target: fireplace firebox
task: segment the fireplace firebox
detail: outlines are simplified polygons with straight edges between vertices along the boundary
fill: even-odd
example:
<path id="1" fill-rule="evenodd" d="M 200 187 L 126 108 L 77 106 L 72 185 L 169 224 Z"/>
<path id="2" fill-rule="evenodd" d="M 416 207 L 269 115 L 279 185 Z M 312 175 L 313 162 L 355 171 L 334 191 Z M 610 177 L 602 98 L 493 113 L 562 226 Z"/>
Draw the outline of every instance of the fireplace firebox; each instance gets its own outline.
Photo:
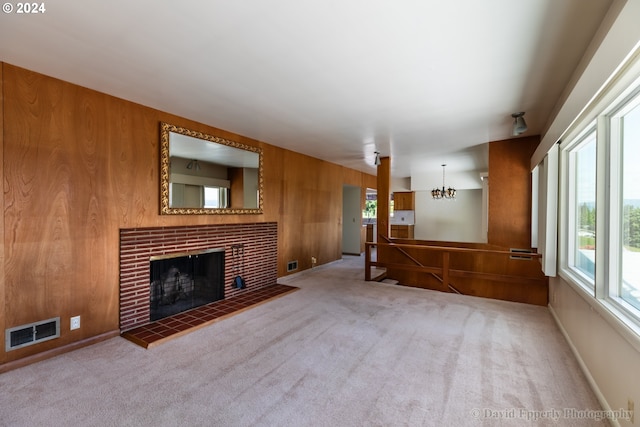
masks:
<path id="1" fill-rule="evenodd" d="M 184 253 L 155 256 L 150 258 L 150 320 L 153 321 L 173 315 L 203 305 L 219 300 L 224 299 L 224 247 Z"/>

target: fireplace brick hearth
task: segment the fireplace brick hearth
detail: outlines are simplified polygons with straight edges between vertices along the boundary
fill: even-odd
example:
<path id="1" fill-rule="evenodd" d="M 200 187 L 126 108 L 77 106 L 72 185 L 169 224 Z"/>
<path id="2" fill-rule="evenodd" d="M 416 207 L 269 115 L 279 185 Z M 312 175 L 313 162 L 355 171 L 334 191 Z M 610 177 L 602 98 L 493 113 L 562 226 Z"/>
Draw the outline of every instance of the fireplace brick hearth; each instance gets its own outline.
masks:
<path id="1" fill-rule="evenodd" d="M 277 222 L 262 223 L 204 225 L 200 226 L 120 229 L 120 330 L 124 331 L 150 323 L 150 258 L 155 256 L 216 248 L 225 248 L 225 287 L 224 294 L 226 298 L 241 294 L 246 291 L 259 289 L 277 283 Z M 247 288 L 241 290 L 233 286 L 233 279 L 238 273 L 234 269 L 232 245 L 244 245 L 244 276 Z"/>

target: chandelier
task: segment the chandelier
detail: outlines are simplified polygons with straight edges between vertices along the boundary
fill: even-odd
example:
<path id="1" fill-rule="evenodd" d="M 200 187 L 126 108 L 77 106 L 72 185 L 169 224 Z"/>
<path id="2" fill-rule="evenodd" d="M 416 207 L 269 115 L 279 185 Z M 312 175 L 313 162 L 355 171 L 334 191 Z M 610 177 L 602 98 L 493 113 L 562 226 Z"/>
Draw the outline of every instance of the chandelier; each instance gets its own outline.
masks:
<path id="1" fill-rule="evenodd" d="M 446 164 L 442 164 L 443 170 L 443 183 L 442 188 L 436 188 L 431 191 L 432 197 L 434 199 L 455 199 L 456 195 L 456 191 L 453 187 L 445 188 L 445 169 Z"/>

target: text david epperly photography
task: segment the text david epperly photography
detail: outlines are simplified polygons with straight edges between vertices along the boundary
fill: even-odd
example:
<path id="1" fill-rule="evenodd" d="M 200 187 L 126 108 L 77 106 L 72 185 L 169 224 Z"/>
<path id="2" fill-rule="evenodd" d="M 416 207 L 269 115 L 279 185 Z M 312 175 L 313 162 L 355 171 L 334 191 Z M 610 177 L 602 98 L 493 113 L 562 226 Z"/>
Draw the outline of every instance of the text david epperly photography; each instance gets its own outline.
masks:
<path id="1" fill-rule="evenodd" d="M 475 408 L 470 411 L 473 418 L 480 419 L 522 419 L 530 421 L 536 421 L 546 419 L 557 421 L 564 419 L 615 420 L 623 420 L 630 421 L 633 417 L 633 412 L 628 410 L 621 409 L 615 410 L 600 410 L 569 408 L 555 408 L 544 410 L 534 410 L 523 408 L 509 408 L 505 409 L 485 408 Z"/>

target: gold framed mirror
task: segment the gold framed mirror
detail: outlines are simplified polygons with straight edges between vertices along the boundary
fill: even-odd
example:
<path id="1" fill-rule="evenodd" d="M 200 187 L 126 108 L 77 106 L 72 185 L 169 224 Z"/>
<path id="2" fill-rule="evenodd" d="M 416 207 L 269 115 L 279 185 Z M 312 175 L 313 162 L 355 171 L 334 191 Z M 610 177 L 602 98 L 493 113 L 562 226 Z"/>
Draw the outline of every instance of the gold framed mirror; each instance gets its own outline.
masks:
<path id="1" fill-rule="evenodd" d="M 263 160 L 262 149 L 233 141 L 161 122 L 160 161 L 160 180 L 161 214 L 172 215 L 231 214 L 263 214 Z"/>

